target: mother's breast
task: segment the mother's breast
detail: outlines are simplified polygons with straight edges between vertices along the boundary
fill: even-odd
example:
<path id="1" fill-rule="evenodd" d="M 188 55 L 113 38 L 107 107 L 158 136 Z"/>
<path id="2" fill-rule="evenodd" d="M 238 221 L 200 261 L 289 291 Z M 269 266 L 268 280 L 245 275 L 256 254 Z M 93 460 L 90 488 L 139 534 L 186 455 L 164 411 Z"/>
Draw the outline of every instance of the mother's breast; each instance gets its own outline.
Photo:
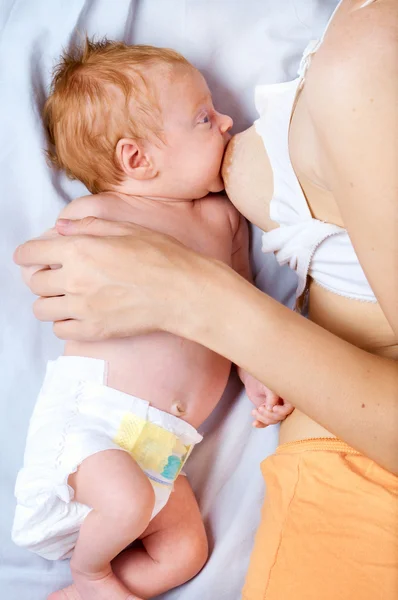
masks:
<path id="1" fill-rule="evenodd" d="M 238 210 L 251 222 L 264 231 L 272 229 L 278 225 L 269 219 L 269 207 L 273 192 L 273 175 L 269 159 L 261 138 L 253 126 L 243 132 L 234 136 L 227 146 L 221 171 L 228 197 Z"/>

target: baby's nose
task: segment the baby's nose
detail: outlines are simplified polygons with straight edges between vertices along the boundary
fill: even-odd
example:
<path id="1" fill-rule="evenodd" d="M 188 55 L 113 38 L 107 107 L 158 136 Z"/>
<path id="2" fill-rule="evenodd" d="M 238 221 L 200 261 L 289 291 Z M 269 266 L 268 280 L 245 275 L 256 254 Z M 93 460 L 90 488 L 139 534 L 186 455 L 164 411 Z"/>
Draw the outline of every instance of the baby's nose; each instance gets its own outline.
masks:
<path id="1" fill-rule="evenodd" d="M 223 134 L 224 133 L 225 134 L 227 132 L 231 129 L 233 125 L 233 121 L 231 117 L 223 114 L 222 117 L 221 124 L 220 128 Z"/>
<path id="2" fill-rule="evenodd" d="M 229 132 L 226 132 L 223 134 L 225 146 L 227 145 L 230 140 L 231 140 L 232 136 Z"/>

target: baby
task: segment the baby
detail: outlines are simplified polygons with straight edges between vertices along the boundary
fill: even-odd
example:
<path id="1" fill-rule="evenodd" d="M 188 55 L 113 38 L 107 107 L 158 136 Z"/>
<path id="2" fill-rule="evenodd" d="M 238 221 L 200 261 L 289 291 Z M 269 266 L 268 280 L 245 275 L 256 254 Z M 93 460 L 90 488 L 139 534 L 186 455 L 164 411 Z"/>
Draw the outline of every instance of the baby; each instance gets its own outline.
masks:
<path id="1" fill-rule="evenodd" d="M 137 337 L 99 342 L 66 342 L 64 355 L 48 364 L 46 376 L 30 423 L 24 462 L 16 483 L 17 508 L 13 529 L 13 541 L 51 560 L 70 557 L 74 585 L 50 596 L 51 600 L 121 600 L 152 597 L 187 581 L 201 569 L 207 558 L 207 540 L 197 503 L 186 477 L 178 477 L 192 449 L 202 439 L 197 430 L 220 400 L 230 374 L 230 361 L 197 344 L 166 333 L 153 333 Z M 60 215 L 69 219 L 95 216 L 111 220 L 128 221 L 171 235 L 191 249 L 223 261 L 250 280 L 247 225 L 224 195 L 220 168 L 233 120 L 215 110 L 205 79 L 187 60 L 173 50 L 105 41 L 94 43 L 86 40 L 85 47 L 63 57 L 56 70 L 51 92 L 43 113 L 54 149 L 49 155 L 54 164 L 85 184 L 92 194 L 71 202 Z M 293 410 L 247 373 L 240 373 L 254 404 L 271 406 L 269 422 L 279 421 Z M 260 407 L 256 423 L 267 422 L 266 408 Z M 135 539 L 137 543 L 118 556 Z"/>

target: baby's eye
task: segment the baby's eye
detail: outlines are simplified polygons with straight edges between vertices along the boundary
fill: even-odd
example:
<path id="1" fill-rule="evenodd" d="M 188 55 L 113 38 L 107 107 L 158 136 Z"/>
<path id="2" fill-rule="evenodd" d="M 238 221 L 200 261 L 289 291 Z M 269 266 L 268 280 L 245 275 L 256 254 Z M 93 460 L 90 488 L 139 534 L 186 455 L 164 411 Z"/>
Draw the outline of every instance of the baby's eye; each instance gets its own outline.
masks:
<path id="1" fill-rule="evenodd" d="M 210 118 L 208 114 L 204 114 L 206 115 L 201 116 L 198 121 L 199 124 L 206 124 L 210 122 Z"/>

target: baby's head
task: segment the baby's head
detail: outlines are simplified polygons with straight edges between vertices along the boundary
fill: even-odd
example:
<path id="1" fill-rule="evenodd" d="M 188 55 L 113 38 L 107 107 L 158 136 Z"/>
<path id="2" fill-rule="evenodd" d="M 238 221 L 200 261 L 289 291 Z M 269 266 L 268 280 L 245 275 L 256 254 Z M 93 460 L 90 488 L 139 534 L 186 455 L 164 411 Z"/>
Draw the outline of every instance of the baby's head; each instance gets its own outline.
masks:
<path id="1" fill-rule="evenodd" d="M 69 177 L 81 180 L 91 192 L 112 191 L 163 198 L 194 199 L 223 189 L 220 168 L 232 120 L 214 109 L 210 93 L 203 76 L 181 55 L 173 50 L 146 46 L 128 46 L 123 43 L 108 41 L 94 42 L 86 40 L 84 47 L 63 56 L 55 71 L 50 95 L 44 109 L 44 119 L 53 148 L 48 154 L 54 166 L 65 169 Z"/>

